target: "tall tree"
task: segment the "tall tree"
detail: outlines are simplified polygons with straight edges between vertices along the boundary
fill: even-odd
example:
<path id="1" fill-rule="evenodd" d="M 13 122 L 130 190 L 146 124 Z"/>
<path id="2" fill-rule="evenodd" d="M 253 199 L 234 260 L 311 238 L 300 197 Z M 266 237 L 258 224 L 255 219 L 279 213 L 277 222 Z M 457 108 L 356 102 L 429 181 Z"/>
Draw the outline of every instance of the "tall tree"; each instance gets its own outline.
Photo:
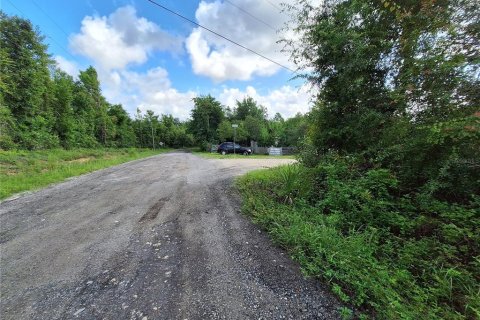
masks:
<path id="1" fill-rule="evenodd" d="M 217 141 L 217 131 L 218 127 L 225 117 L 224 109 L 220 103 L 216 99 L 209 95 L 194 98 L 194 107 L 191 112 L 191 116 L 192 118 L 189 124 L 189 129 L 197 141 L 203 143 Z"/>
<path id="2" fill-rule="evenodd" d="M 115 105 L 111 105 L 108 110 L 108 116 L 110 117 L 111 121 L 115 128 L 113 136 L 112 141 L 113 146 L 120 147 L 132 147 L 136 146 L 136 138 L 134 129 L 131 118 L 125 110 L 119 103 Z"/>
<path id="3" fill-rule="evenodd" d="M 445 198 L 463 201 L 478 190 L 473 181 L 480 179 L 480 174 L 470 159 L 480 148 L 478 122 L 480 53 L 479 2 L 472 0 L 410 1 L 372 0 L 326 0 L 319 6 L 312 6 L 308 0 L 300 0 L 291 8 L 294 12 L 296 28 L 302 41 L 286 41 L 291 51 L 292 59 L 309 70 L 302 76 L 321 89 L 311 116 L 310 139 L 319 154 L 335 150 L 341 154 L 360 153 L 368 163 L 378 162 L 396 172 L 406 192 L 423 187 Z"/>
<path id="4" fill-rule="evenodd" d="M 245 118 L 244 125 L 248 135 L 249 139 L 256 141 L 260 143 L 260 145 L 264 145 L 269 143 L 268 138 L 268 131 L 266 126 L 266 122 L 260 118 L 252 116 L 253 115 L 249 115 Z"/>
<path id="5" fill-rule="evenodd" d="M 32 149 L 52 147 L 58 144 L 58 138 L 51 132 L 54 124 L 54 116 L 51 109 L 49 92 L 50 82 L 49 68 L 53 63 L 47 51 L 47 45 L 43 43 L 44 38 L 39 31 L 34 29 L 30 21 L 15 16 L 11 17 L 0 11 L 0 40 L 2 71 L 2 96 L 4 104 L 17 122 L 15 139 L 23 146 Z"/>
<path id="6" fill-rule="evenodd" d="M 281 144 L 287 146 L 299 146 L 304 139 L 307 133 L 308 125 L 307 119 L 303 114 L 297 113 L 294 117 L 287 119 L 284 123 L 284 127 L 283 138 Z"/>
<path id="7" fill-rule="evenodd" d="M 253 98 L 249 97 L 245 97 L 242 101 L 236 101 L 236 107 L 234 110 L 234 118 L 237 120 L 245 120 L 247 116 L 250 116 L 257 119 L 266 120 L 267 116 L 267 112 L 266 108 L 262 106 L 257 104 L 257 103 Z"/>
<path id="8" fill-rule="evenodd" d="M 75 127 L 73 107 L 72 107 L 74 87 L 75 85 L 72 77 L 59 69 L 55 69 L 53 74 L 52 95 L 52 106 L 55 117 L 55 124 L 54 129 L 60 140 L 62 146 L 66 148 L 72 148 L 75 144 Z"/>

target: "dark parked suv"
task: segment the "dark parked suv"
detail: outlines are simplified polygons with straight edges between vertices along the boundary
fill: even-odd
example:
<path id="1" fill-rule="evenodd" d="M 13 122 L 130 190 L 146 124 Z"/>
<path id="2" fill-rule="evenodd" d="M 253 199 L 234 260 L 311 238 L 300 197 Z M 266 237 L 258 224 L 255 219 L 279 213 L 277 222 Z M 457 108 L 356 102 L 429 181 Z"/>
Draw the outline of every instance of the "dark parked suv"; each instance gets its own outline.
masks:
<path id="1" fill-rule="evenodd" d="M 246 155 L 250 155 L 252 152 L 250 148 L 241 147 L 241 146 L 232 142 L 224 142 L 218 146 L 217 152 L 222 154 L 223 155 L 230 153 L 233 153 Z"/>

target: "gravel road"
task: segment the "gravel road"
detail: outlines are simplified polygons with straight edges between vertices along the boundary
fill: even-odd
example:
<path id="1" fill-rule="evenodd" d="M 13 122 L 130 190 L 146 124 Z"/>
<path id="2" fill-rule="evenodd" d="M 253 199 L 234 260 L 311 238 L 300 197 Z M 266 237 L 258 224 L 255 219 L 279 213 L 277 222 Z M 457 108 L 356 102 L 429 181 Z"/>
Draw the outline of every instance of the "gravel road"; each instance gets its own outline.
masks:
<path id="1" fill-rule="evenodd" d="M 240 199 L 232 188 L 233 177 L 253 169 L 272 166 L 291 161 L 284 159 L 203 159 L 191 154 L 178 152 L 160 155 L 127 163 L 78 177 L 42 190 L 0 203 L 0 319 L 297 319 L 338 319 L 339 304 L 318 281 L 304 279 L 297 264 L 291 261 L 284 251 L 272 245 L 266 234 L 240 213 Z"/>

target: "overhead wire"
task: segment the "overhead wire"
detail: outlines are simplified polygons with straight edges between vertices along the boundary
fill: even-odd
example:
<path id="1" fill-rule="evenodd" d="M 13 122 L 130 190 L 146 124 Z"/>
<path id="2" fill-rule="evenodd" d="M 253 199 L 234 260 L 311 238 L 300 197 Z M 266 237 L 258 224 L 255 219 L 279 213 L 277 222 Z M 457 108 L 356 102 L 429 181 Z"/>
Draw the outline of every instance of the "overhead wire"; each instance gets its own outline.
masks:
<path id="1" fill-rule="evenodd" d="M 43 12 L 45 16 L 50 19 L 61 32 L 68 38 L 69 36 L 57 22 L 35 1 L 33 0 L 31 0 L 33 4 Z"/>
<path id="2" fill-rule="evenodd" d="M 273 7 L 280 11 L 282 11 L 282 9 L 269 0 L 264 0 L 271 5 Z"/>
<path id="3" fill-rule="evenodd" d="M 263 20 L 255 16 L 246 10 L 240 7 L 228 0 L 224 0 L 225 3 L 227 3 L 236 8 L 240 11 L 249 16 L 255 20 L 263 24 L 273 30 L 276 31 L 276 30 L 274 27 Z"/>
<path id="4" fill-rule="evenodd" d="M 52 37 L 49 35 L 45 33 L 45 36 L 52 40 L 55 44 L 59 47 L 68 55 L 73 59 L 75 60 L 76 59 L 68 50 Z M 27 15 L 14 4 L 11 0 L 7 0 L 18 12 L 26 18 L 27 18 Z M 63 30 L 61 31 L 65 33 Z M 33 0 L 32 1 L 33 3 Z"/>
<path id="5" fill-rule="evenodd" d="M 198 27 L 207 31 L 215 35 L 248 51 L 285 69 L 293 73 L 297 73 L 294 70 L 270 58 L 266 57 L 266 56 L 251 49 L 223 35 L 196 22 L 190 19 L 175 11 L 168 8 L 157 2 L 153 0 L 146 0 L 149 2 L 168 12 L 181 18 L 193 24 Z"/>

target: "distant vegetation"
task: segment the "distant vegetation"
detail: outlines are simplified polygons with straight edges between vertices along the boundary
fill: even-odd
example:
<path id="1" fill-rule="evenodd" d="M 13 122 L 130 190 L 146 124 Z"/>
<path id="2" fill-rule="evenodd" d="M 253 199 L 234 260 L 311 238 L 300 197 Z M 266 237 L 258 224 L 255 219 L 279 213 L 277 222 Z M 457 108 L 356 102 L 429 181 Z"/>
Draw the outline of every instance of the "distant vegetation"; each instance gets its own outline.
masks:
<path id="1" fill-rule="evenodd" d="M 233 110 L 229 107 L 224 107 L 211 96 L 201 96 L 194 99 L 194 107 L 192 111 L 192 119 L 188 124 L 189 132 L 192 133 L 202 150 L 206 150 L 209 143 L 229 141 L 233 141 L 235 134 L 237 142 L 249 145 L 251 140 L 258 142 L 258 146 L 270 146 L 274 145 L 283 146 L 297 146 L 303 139 L 306 133 L 307 126 L 305 115 L 299 114 L 286 120 L 278 113 L 271 119 L 267 119 L 267 110 L 253 99 L 249 97 L 237 102 Z M 231 124 L 237 124 L 238 128 L 234 131 Z"/>
<path id="2" fill-rule="evenodd" d="M 299 114 L 291 119 L 285 120 L 278 114 L 271 120 L 267 119 L 266 110 L 252 99 L 247 97 L 233 108 L 223 106 L 211 96 L 203 96 L 192 99 L 192 120 L 183 122 L 171 115 L 157 115 L 151 110 L 142 113 L 139 109 L 132 119 L 122 105 L 109 103 L 102 94 L 97 72 L 92 66 L 80 72 L 77 80 L 58 68 L 47 51 L 47 46 L 41 33 L 33 27 L 29 20 L 0 13 L 0 150 L 18 149 L 37 150 L 62 147 L 66 149 L 81 148 L 122 148 L 129 147 L 156 148 L 163 146 L 178 148 L 198 145 L 206 149 L 207 143 L 215 143 L 233 139 L 232 122 L 238 123 L 237 141 L 249 144 L 251 138 L 262 144 L 296 145 L 305 132 L 304 117 Z"/>
<path id="3" fill-rule="evenodd" d="M 181 121 L 172 115 L 156 115 L 151 109 L 144 112 L 138 110 L 132 118 L 121 104 L 110 104 L 102 94 L 97 72 L 91 65 L 74 78 L 58 68 L 48 52 L 43 35 L 27 20 L 14 16 L 8 16 L 0 10 L 0 199 L 21 191 L 35 189 L 66 178 L 157 153 L 140 148 L 160 149 L 164 151 L 174 148 L 198 146 L 205 150 L 210 142 L 214 144 L 227 140 L 233 140 L 232 122 L 238 124 L 237 141 L 248 145 L 251 138 L 262 144 L 296 145 L 303 137 L 306 129 L 305 116 L 298 114 L 294 118 L 285 120 L 279 114 L 268 120 L 266 110 L 251 98 L 246 97 L 232 109 L 222 105 L 210 95 L 193 98 L 191 120 Z"/>
<path id="4" fill-rule="evenodd" d="M 92 66 L 80 72 L 77 80 L 57 68 L 47 51 L 43 36 L 32 25 L 29 21 L 18 17 L 12 17 L 0 12 L 0 137 L 0 149 L 18 149 L 36 150 L 62 147 L 66 149 L 107 147 L 112 148 L 139 147 L 159 147 L 159 142 L 172 147 L 192 146 L 194 137 L 186 132 L 186 125 L 170 115 L 157 116 L 151 111 L 142 114 L 139 110 L 133 120 L 121 105 L 110 104 L 102 94 L 96 70 Z"/>
<path id="5" fill-rule="evenodd" d="M 308 68 L 304 78 L 320 89 L 313 109 L 308 116 L 307 133 L 299 158 L 301 164 L 252 173 L 237 182 L 245 200 L 244 209 L 301 263 L 306 274 L 324 279 L 341 299 L 362 312 L 361 318 L 392 319 L 480 319 L 480 80 L 480 2 L 471 0 L 447 1 L 404 1 L 328 0 L 314 8 L 305 0 L 300 0 L 289 8 L 293 18 L 291 28 L 299 33 L 300 41 L 285 40 L 286 48 L 300 68 Z M 343 308 L 342 313 L 347 319 L 353 312 Z"/>

